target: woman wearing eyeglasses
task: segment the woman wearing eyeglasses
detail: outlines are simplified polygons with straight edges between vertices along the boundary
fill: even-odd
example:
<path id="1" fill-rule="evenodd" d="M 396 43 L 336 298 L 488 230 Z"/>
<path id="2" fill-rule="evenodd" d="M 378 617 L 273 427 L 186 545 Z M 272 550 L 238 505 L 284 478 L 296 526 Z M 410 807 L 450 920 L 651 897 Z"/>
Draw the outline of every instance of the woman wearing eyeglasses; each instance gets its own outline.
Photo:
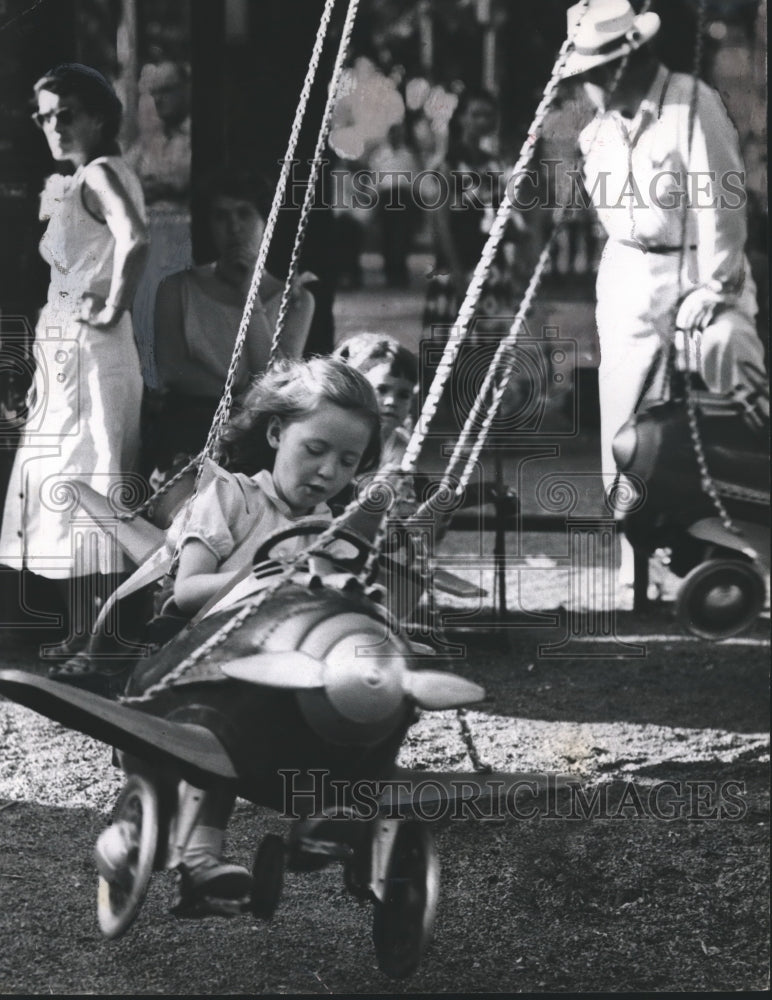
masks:
<path id="1" fill-rule="evenodd" d="M 75 167 L 72 176 L 52 175 L 41 196 L 41 218 L 49 222 L 39 250 L 52 269 L 48 297 L 37 324 L 34 353 L 37 369 L 28 401 L 28 417 L 9 485 L 0 538 L 0 562 L 60 581 L 70 608 L 69 640 L 60 647 L 47 647 L 48 655 L 71 655 L 90 626 L 94 595 L 109 589 L 110 577 L 123 568 L 114 544 L 72 504 L 62 484 L 70 479 L 84 479 L 105 495 L 135 466 L 138 454 L 142 380 L 129 309 L 143 268 L 147 245 L 144 202 L 139 181 L 122 159 L 117 139 L 123 107 L 110 84 L 97 70 L 71 62 L 57 66 L 34 84 L 36 111 L 33 118 L 43 132 L 54 161 Z"/>

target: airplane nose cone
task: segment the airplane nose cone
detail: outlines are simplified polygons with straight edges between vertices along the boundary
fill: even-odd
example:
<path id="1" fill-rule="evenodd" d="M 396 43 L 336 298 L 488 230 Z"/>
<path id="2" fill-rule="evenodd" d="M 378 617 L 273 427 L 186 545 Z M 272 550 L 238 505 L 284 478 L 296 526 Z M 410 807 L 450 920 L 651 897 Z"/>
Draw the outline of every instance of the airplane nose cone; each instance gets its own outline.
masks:
<path id="1" fill-rule="evenodd" d="M 326 618 L 310 630 L 302 644 L 303 651 L 314 657 L 322 666 L 322 684 L 321 688 L 298 691 L 296 697 L 302 715 L 312 730 L 328 742 L 341 746 L 373 746 L 386 738 L 405 722 L 409 709 L 402 682 L 406 666 L 401 643 L 395 641 L 384 624 L 358 612 L 348 612 Z"/>
<path id="2" fill-rule="evenodd" d="M 372 632 L 349 634 L 330 649 L 326 657 L 323 679 L 328 698 L 337 711 L 347 719 L 357 723 L 377 723 L 391 716 L 403 700 L 401 673 L 405 666 L 404 661 L 384 640 L 376 638 Z"/>

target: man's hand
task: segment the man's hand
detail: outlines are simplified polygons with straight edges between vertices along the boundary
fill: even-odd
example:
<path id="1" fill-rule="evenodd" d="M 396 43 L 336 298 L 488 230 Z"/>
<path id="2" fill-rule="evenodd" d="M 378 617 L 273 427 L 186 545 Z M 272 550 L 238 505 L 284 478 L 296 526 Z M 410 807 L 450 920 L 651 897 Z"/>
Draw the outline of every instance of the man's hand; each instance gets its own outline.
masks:
<path id="1" fill-rule="evenodd" d="M 709 325 L 712 320 L 717 308 L 727 302 L 727 297 L 704 287 L 700 287 L 687 294 L 682 301 L 676 317 L 676 327 L 688 333 L 692 333 L 702 330 Z"/>
<path id="2" fill-rule="evenodd" d="M 104 299 L 95 295 L 83 295 L 79 319 L 98 329 L 108 330 L 114 327 L 124 310 L 107 304 Z"/>
<path id="3" fill-rule="evenodd" d="M 317 275 L 310 271 L 305 271 L 300 274 L 295 274 L 292 281 L 290 295 L 290 302 L 294 304 L 301 301 L 303 289 L 309 284 L 319 280 Z"/>

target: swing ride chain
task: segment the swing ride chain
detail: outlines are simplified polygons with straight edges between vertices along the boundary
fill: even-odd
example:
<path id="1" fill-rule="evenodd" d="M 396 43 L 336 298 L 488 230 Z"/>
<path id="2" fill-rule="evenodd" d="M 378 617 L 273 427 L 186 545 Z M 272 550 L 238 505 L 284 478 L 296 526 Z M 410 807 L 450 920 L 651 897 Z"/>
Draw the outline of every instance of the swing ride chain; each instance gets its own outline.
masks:
<path id="1" fill-rule="evenodd" d="M 336 0 L 326 0 L 292 125 L 286 153 L 260 245 L 252 279 L 247 296 L 222 396 L 217 408 L 204 450 L 205 455 L 212 454 L 221 427 L 228 418 L 232 402 L 232 390 L 244 345 L 253 309 L 265 271 L 268 253 L 285 193 L 313 83 L 315 79 Z"/>
<path id="2" fill-rule="evenodd" d="M 491 765 L 483 761 L 476 746 L 473 734 L 468 722 L 467 717 L 466 710 L 462 708 L 456 711 L 461 737 L 473 766 L 476 773 L 490 773 L 494 770 Z"/>
<path id="3" fill-rule="evenodd" d="M 572 31 L 562 45 L 516 163 L 507 180 L 503 196 L 456 320 L 451 329 L 433 380 L 423 405 L 421 416 L 408 443 L 401 465 L 403 471 L 410 472 L 414 469 L 430 423 L 436 413 L 443 390 L 462 342 L 466 337 L 488 273 L 505 232 L 515 202 L 526 173 L 526 168 L 532 157 L 545 120 L 555 98 L 567 58 L 574 45 L 573 37 L 589 7 L 589 0 L 582 0 L 583 8 Z"/>
<path id="4" fill-rule="evenodd" d="M 202 457 L 200 453 L 188 461 L 182 468 L 165 482 L 144 501 L 129 511 L 116 512 L 116 516 L 119 521 L 130 522 L 150 509 L 152 505 L 163 497 L 191 470 L 197 467 Z"/>
<path id="5" fill-rule="evenodd" d="M 725 529 L 735 535 L 741 535 L 742 531 L 735 525 L 720 496 L 709 469 L 698 421 L 697 402 L 690 377 L 691 365 L 690 334 L 684 330 L 685 401 L 691 439 L 700 474 L 701 487 L 710 500 Z M 687 152 L 690 157 L 697 112 L 700 70 L 702 62 L 706 14 L 706 0 L 698 0 L 698 12 L 693 67 L 693 84 L 689 112 Z M 673 312 L 674 318 L 671 326 L 675 330 L 675 317 L 679 308 L 683 283 L 683 268 L 685 263 L 688 213 L 688 206 L 684 198 L 681 216 L 681 246 L 679 254 L 678 281 L 678 294 Z M 696 353 L 697 366 L 699 366 L 699 349 Z M 671 350 L 670 355 L 672 365 L 674 356 Z"/>
<path id="6" fill-rule="evenodd" d="M 191 469 L 195 467 L 197 471 L 193 492 L 188 504 L 188 510 L 198 491 L 204 458 L 213 453 L 222 427 L 228 417 L 232 403 L 232 388 L 243 349 L 255 302 L 264 273 L 267 257 L 297 146 L 313 83 L 315 79 L 336 0 L 326 0 L 290 132 L 287 149 L 265 227 L 237 335 L 223 391 L 210 428 L 204 448 L 184 467 L 140 505 L 129 512 L 122 512 L 117 515 L 119 520 L 130 521 L 149 509 L 153 502 L 161 498 Z M 179 559 L 176 551 L 169 574 L 173 576 L 173 568 Z"/>
<path id="7" fill-rule="evenodd" d="M 247 598 L 247 604 L 242 608 L 207 640 L 195 649 L 172 670 L 140 695 L 125 697 L 124 702 L 143 702 L 174 685 L 179 680 L 194 666 L 206 656 L 221 646 L 231 634 L 241 627 L 245 621 L 254 615 L 267 599 L 292 580 L 299 563 L 314 551 L 320 549 L 329 541 L 334 540 L 337 529 L 345 523 L 347 516 L 361 510 L 361 500 L 356 495 L 347 506 L 309 546 L 288 558 L 282 571 L 271 584 L 257 594 Z M 360 581 L 365 574 L 364 570 L 357 576 Z"/>
<path id="8" fill-rule="evenodd" d="M 435 492 L 407 522 L 414 521 L 417 517 L 437 511 L 438 505 L 445 505 L 449 496 L 463 494 L 504 395 L 516 357 L 512 352 L 521 329 L 529 313 L 549 262 L 556 237 L 561 228 L 565 212 L 560 211 L 549 239 L 543 249 L 509 333 L 500 342 L 483 384 L 476 397 L 472 412 L 468 416 L 441 482 Z M 372 544 L 372 549 L 366 565 L 361 575 L 366 583 L 372 581 L 388 530 L 389 519 L 388 512 L 396 507 L 406 491 L 408 473 L 403 469 L 393 471 L 399 478 L 397 492 L 385 510 Z M 486 395 L 490 390 L 500 364 L 508 353 L 509 357 L 501 371 L 493 399 L 487 411 L 478 436 L 459 480 L 454 484 L 452 471 L 465 447 L 475 422 L 479 417 Z M 421 571 L 430 582 L 428 558 L 424 552 Z M 434 594 L 429 582 L 430 600 Z M 423 546 L 417 546 L 418 552 L 423 552 Z"/>
<path id="9" fill-rule="evenodd" d="M 512 195 L 507 184 L 504 196 L 444 352 L 417 425 L 409 442 L 399 470 L 401 490 L 408 474 L 413 472 L 427 431 L 420 428 L 427 427 L 438 407 L 439 400 L 459 346 L 466 334 L 486 276 L 504 233 L 512 206 L 545 119 L 554 99 L 568 55 L 573 47 L 572 32 L 562 45 L 529 132 L 510 177 L 515 177 Z M 203 459 L 210 450 L 213 435 L 230 405 L 230 390 L 243 343 L 251 309 L 264 267 L 268 243 L 273 229 L 299 131 L 300 108 L 305 106 L 318 59 L 321 49 L 320 38 L 328 23 L 334 0 L 327 0 L 293 127 L 286 157 L 267 223 L 226 383 L 226 390 L 216 412 L 204 452 L 200 457 L 194 496 L 203 470 Z M 304 550 L 291 560 L 277 580 L 253 599 L 207 641 L 195 650 L 171 672 L 135 700 L 145 700 L 170 686 L 206 655 L 220 645 L 254 613 L 268 597 L 290 580 L 297 564 L 307 554 Z M 387 531 L 388 511 L 384 511 L 371 551 L 360 578 L 366 580 L 373 574 Z M 343 513 L 315 540 L 314 549 L 333 537 L 336 526 L 351 512 L 359 508 L 359 499 L 355 497 Z M 575 33 L 589 8 L 590 0 L 582 0 L 583 8 L 574 28 Z M 167 577 L 172 576 L 179 558 L 176 550 Z"/>
<path id="10" fill-rule="evenodd" d="M 365 496 L 362 500 L 357 496 L 357 502 L 360 506 L 369 502 L 383 507 L 382 514 L 371 544 L 371 550 L 359 577 L 360 581 L 366 586 L 374 582 L 379 559 L 388 533 L 390 512 L 399 509 L 400 502 L 406 499 L 408 491 L 409 473 L 397 469 L 388 471 L 399 478 L 395 489 L 388 482 L 377 477 L 370 481 L 365 490 Z M 384 503 L 379 498 L 379 493 L 383 493 Z"/>
<path id="11" fill-rule="evenodd" d="M 289 264 L 287 278 L 284 285 L 271 346 L 268 364 L 269 369 L 275 364 L 279 354 L 281 336 L 285 323 L 292 291 L 292 283 L 298 269 L 300 255 L 314 200 L 317 181 L 336 103 L 343 71 L 358 8 L 359 0 L 350 0 L 343 29 L 320 128 L 314 152 Z"/>
<path id="12" fill-rule="evenodd" d="M 475 424 L 481 416 L 485 406 L 485 412 L 477 438 L 472 446 L 463 471 L 455 486 L 456 493 L 460 494 L 465 490 L 507 388 L 510 376 L 517 359 L 515 349 L 521 330 L 530 311 L 551 257 L 552 250 L 558 233 L 562 227 L 563 214 L 562 210 L 558 215 L 549 239 L 543 248 L 511 328 L 500 342 L 454 449 L 442 485 L 449 489 L 453 487 L 450 478 L 454 465 L 458 463 L 470 437 Z M 485 401 L 492 388 L 493 395 L 490 403 L 486 408 Z"/>
<path id="13" fill-rule="evenodd" d="M 268 253 L 284 196 L 311 90 L 319 65 L 323 48 L 336 0 L 326 0 L 291 129 L 290 137 L 261 242 L 234 347 L 222 395 L 216 409 L 203 451 L 199 454 L 196 476 L 192 493 L 185 506 L 182 525 L 166 577 L 170 579 L 175 576 L 180 558 L 180 540 L 183 536 L 202 480 L 205 458 L 215 456 L 221 431 L 229 416 L 233 398 L 233 387 L 243 351 L 253 310 L 265 272 Z M 345 41 L 341 37 L 341 47 Z"/>

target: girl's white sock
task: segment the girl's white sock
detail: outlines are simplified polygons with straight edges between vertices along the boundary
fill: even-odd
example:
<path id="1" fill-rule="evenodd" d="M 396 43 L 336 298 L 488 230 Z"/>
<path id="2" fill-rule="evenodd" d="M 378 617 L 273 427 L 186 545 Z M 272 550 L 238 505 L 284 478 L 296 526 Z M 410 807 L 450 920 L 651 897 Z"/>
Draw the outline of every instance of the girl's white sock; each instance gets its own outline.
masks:
<path id="1" fill-rule="evenodd" d="M 220 859 L 223 850 L 225 831 L 217 827 L 198 825 L 193 830 L 185 850 L 185 861 L 191 863 L 200 860 L 204 857 L 213 857 Z"/>

